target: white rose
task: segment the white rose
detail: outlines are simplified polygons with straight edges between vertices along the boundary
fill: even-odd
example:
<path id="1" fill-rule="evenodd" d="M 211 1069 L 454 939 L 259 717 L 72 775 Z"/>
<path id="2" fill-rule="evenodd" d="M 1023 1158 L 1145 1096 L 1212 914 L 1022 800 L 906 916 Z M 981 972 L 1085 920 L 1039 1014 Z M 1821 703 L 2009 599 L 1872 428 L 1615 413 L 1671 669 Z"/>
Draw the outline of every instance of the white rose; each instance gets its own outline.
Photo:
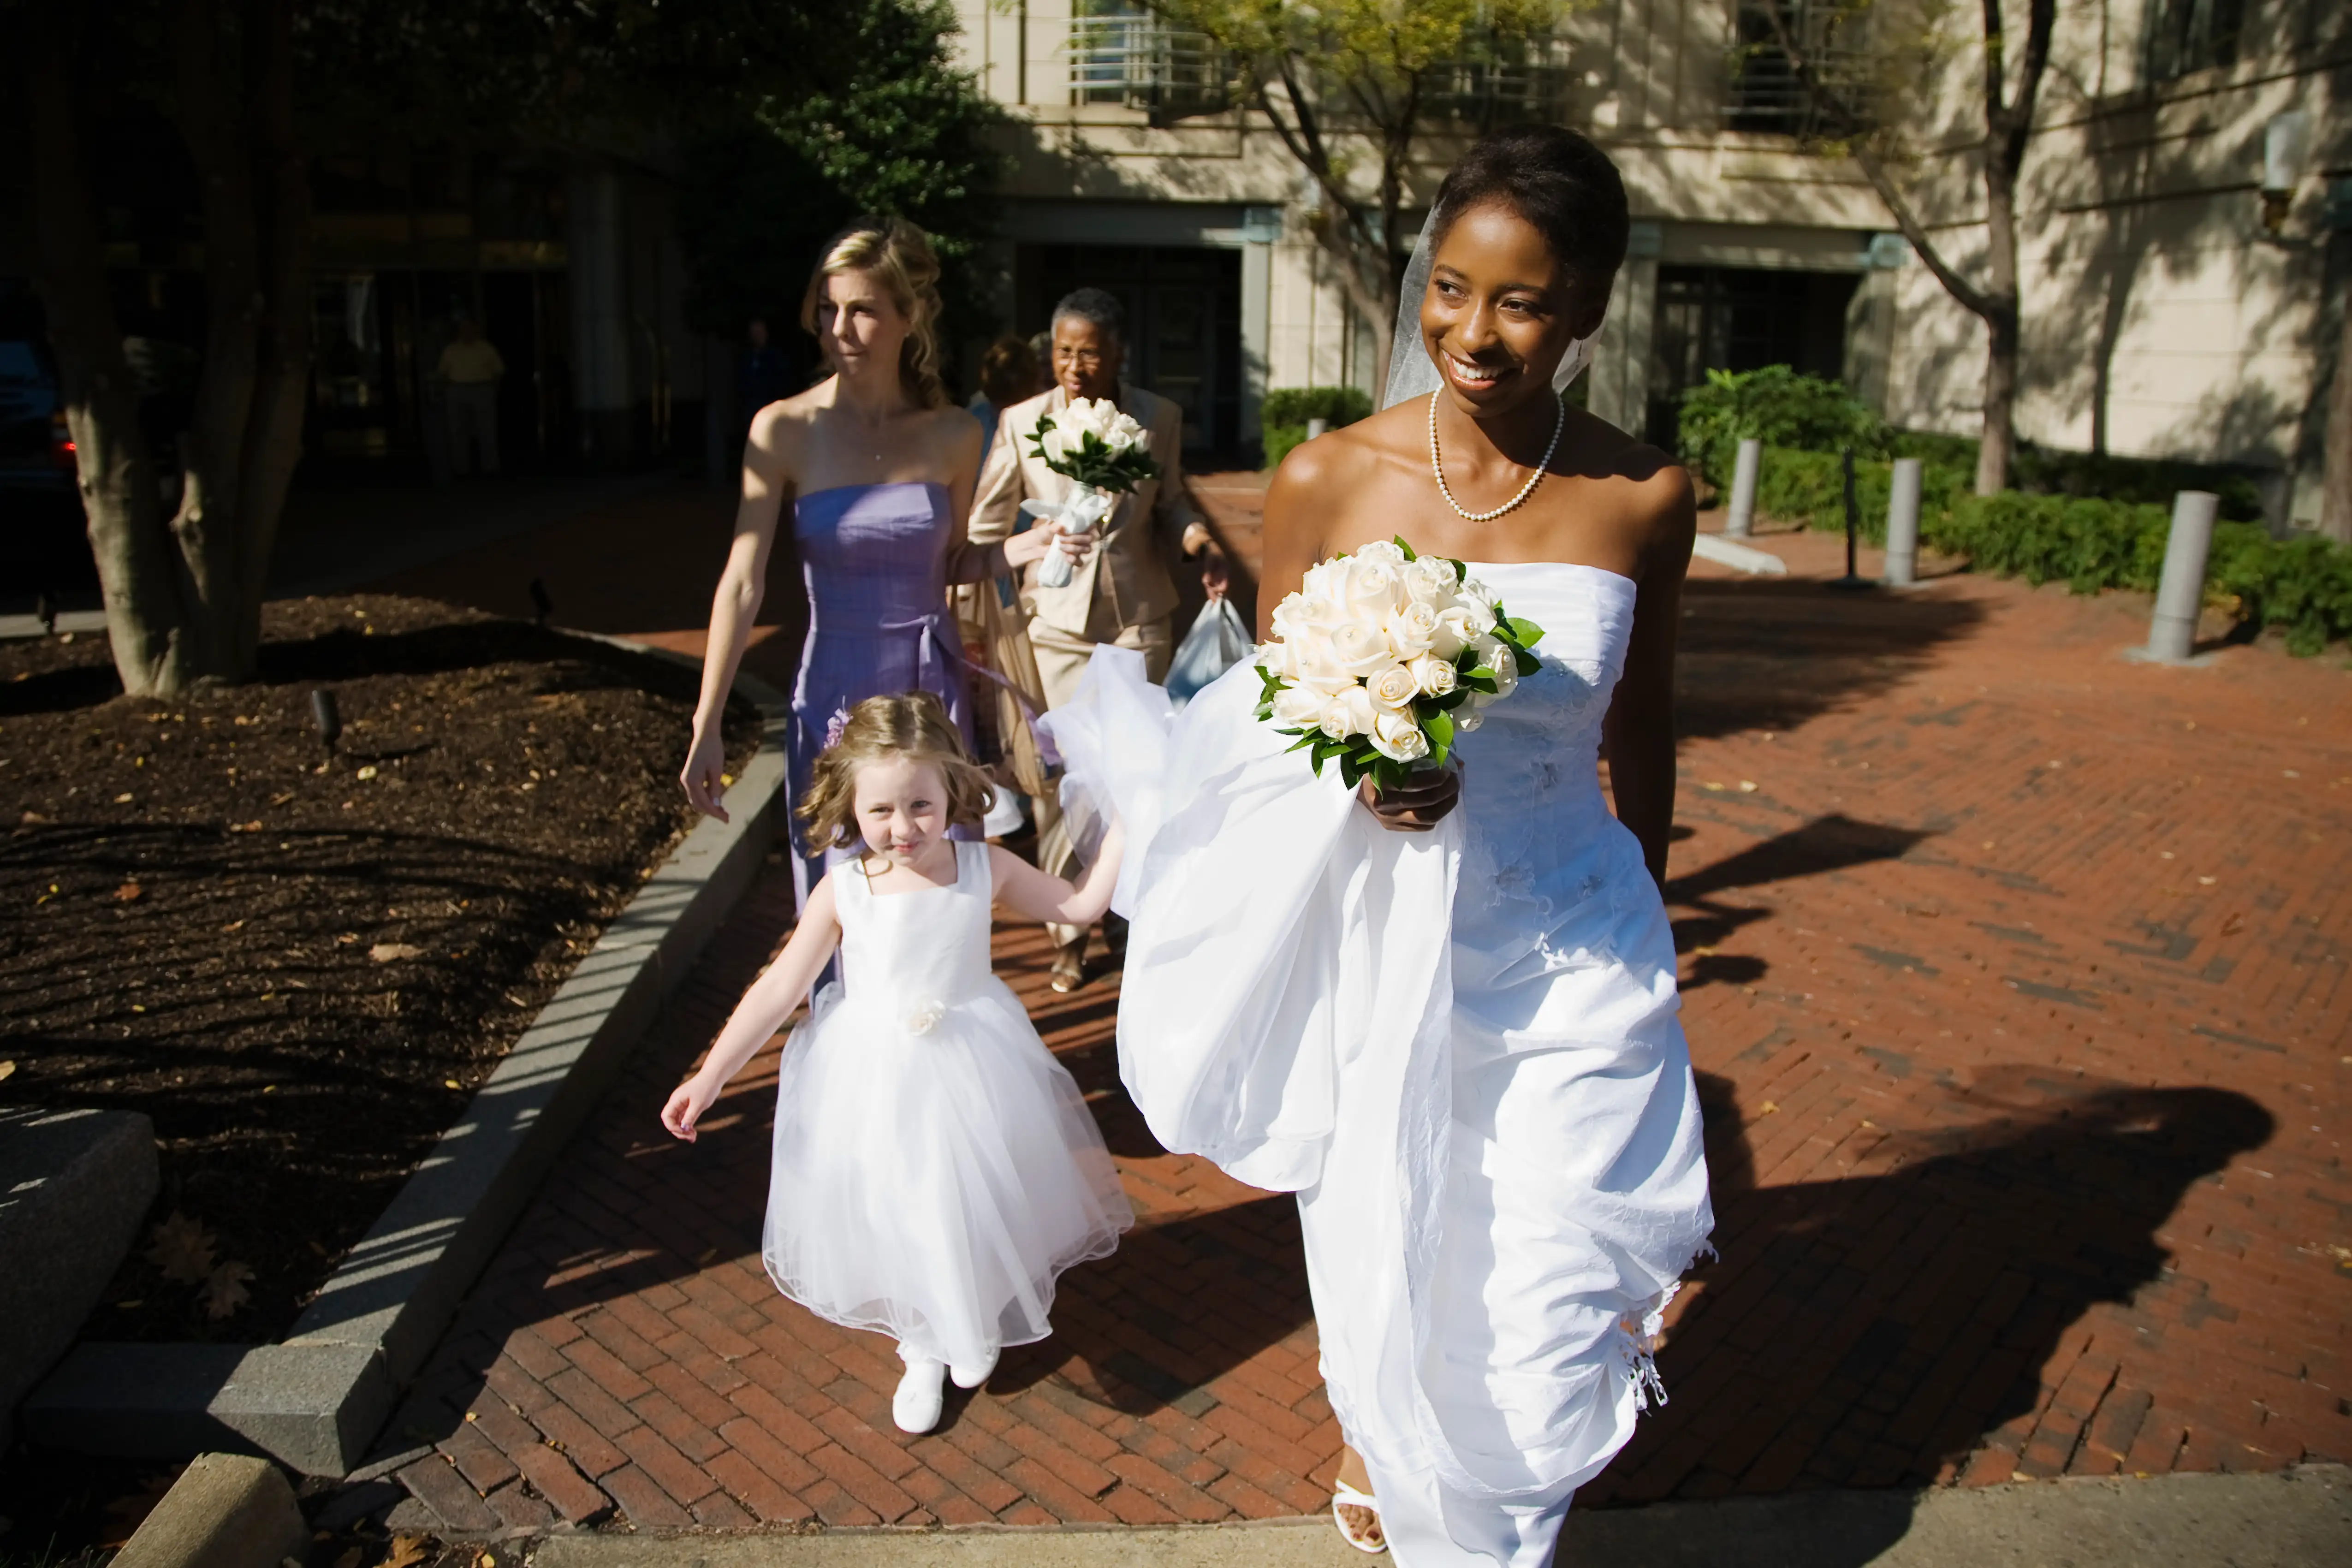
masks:
<path id="1" fill-rule="evenodd" d="M 1143 426 L 1130 416 L 1119 414 L 1104 437 L 1113 450 L 1122 452 L 1133 450 L 1146 444 L 1147 436 Z"/>
<path id="2" fill-rule="evenodd" d="M 1377 621 L 1402 606 L 1403 600 L 1402 574 L 1396 567 L 1383 561 L 1351 558 L 1344 562 L 1343 598 L 1350 612 Z"/>
<path id="3" fill-rule="evenodd" d="M 1452 562 L 1440 558 L 1423 556 L 1409 563 L 1404 569 L 1406 592 L 1413 600 L 1441 607 L 1451 601 L 1457 580 Z"/>
<path id="4" fill-rule="evenodd" d="M 1442 658 L 1452 658 L 1459 655 L 1473 638 L 1491 629 L 1491 625 L 1483 628 L 1476 625 L 1475 612 L 1464 606 L 1455 605 L 1439 610 L 1436 616 L 1437 627 L 1433 636 L 1430 651 Z"/>
<path id="5" fill-rule="evenodd" d="M 1106 399 L 1081 399 L 1071 400 L 1065 416 L 1075 423 L 1076 429 L 1093 433 L 1099 437 L 1106 437 L 1120 414 L 1115 404 Z"/>
<path id="6" fill-rule="evenodd" d="M 1329 633 L 1329 647 L 1339 667 L 1351 676 L 1368 677 L 1393 662 L 1386 639 L 1376 626 L 1360 620 L 1342 623 Z"/>
<path id="7" fill-rule="evenodd" d="M 1311 630 L 1302 633 L 1291 646 L 1291 658 L 1296 672 L 1290 679 L 1328 697 L 1356 685 L 1356 675 L 1342 665 L 1328 636 Z"/>
<path id="8" fill-rule="evenodd" d="M 1295 682 L 1297 679 L 1297 663 L 1294 647 L 1288 641 L 1278 639 L 1258 646 L 1254 652 L 1255 662 L 1269 673 L 1284 680 Z"/>
<path id="9" fill-rule="evenodd" d="M 1468 628 L 1468 637 L 1474 638 L 1490 634 L 1497 622 L 1490 603 L 1457 592 L 1447 610 L 1458 615 L 1463 625 Z"/>
<path id="10" fill-rule="evenodd" d="M 1075 433 L 1057 421 L 1042 434 L 1038 440 L 1041 453 L 1049 465 L 1064 463 L 1076 451 L 1078 443 Z"/>
<path id="11" fill-rule="evenodd" d="M 1320 727 L 1331 739 L 1341 740 L 1370 731 L 1374 721 L 1375 710 L 1369 695 L 1360 685 L 1353 685 L 1330 698 L 1320 719 Z"/>
<path id="12" fill-rule="evenodd" d="M 1426 736 L 1410 715 L 1391 710 L 1384 710 L 1376 715 L 1370 732 L 1372 745 L 1383 754 L 1399 763 L 1410 763 L 1426 757 L 1430 750 Z"/>
<path id="13" fill-rule="evenodd" d="M 1433 645 L 1440 627 L 1437 611 L 1425 602 L 1411 602 L 1387 618 L 1382 629 L 1391 650 L 1398 658 L 1409 660 L 1428 652 Z"/>
<path id="14" fill-rule="evenodd" d="M 1475 700 L 1473 704 L 1458 708 L 1452 712 L 1456 733 L 1469 733 L 1480 728 L 1483 723 L 1483 717 L 1476 711 Z"/>
<path id="15" fill-rule="evenodd" d="M 1353 552 L 1353 558 L 1360 561 L 1375 561 L 1399 567 L 1405 565 L 1405 558 L 1401 548 L 1391 541 L 1377 541 L 1367 544 Z"/>
<path id="16" fill-rule="evenodd" d="M 1303 686 L 1291 686 L 1276 693 L 1272 702 L 1272 714 L 1275 721 L 1287 727 L 1312 729 L 1320 725 L 1328 702 L 1328 696 Z"/>
<path id="17" fill-rule="evenodd" d="M 1456 601 L 1473 606 L 1482 613 L 1490 626 L 1496 617 L 1496 596 L 1480 579 L 1469 576 L 1461 581 L 1453 591 Z"/>
<path id="18" fill-rule="evenodd" d="M 1433 654 L 1425 654 L 1413 659 L 1405 668 L 1410 670 L 1420 691 L 1429 697 L 1443 697 L 1453 691 L 1458 684 L 1457 670 L 1451 659 Z"/>
<path id="19" fill-rule="evenodd" d="M 1420 694 L 1420 683 L 1409 668 L 1402 664 L 1391 664 L 1366 678 L 1365 688 L 1375 703 L 1385 709 L 1403 709 Z"/>
<path id="20" fill-rule="evenodd" d="M 1470 646 L 1476 659 L 1476 668 L 1492 674 L 1496 689 L 1490 700 L 1499 700 L 1511 695 L 1518 680 L 1516 658 L 1510 649 L 1497 638 L 1488 636 L 1475 639 Z"/>
<path id="21" fill-rule="evenodd" d="M 1306 600 L 1302 595 L 1296 592 L 1285 597 L 1275 608 L 1269 619 L 1271 629 L 1276 639 L 1287 642 L 1310 626 Z"/>

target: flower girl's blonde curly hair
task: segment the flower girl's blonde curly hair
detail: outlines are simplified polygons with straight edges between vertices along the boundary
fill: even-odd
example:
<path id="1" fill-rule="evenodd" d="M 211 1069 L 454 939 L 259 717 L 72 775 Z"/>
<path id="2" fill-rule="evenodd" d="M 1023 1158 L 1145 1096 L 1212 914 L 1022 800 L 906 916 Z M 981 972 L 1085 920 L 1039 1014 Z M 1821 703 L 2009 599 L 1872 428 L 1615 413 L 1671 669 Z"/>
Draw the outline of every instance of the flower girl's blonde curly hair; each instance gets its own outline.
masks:
<path id="1" fill-rule="evenodd" d="M 938 331 L 944 306 L 938 286 L 941 267 L 925 231 L 905 219 L 869 215 L 857 218 L 830 239 L 811 275 L 802 306 L 801 325 L 814 334 L 826 277 L 854 271 L 869 273 L 879 282 L 911 324 L 901 351 L 901 378 L 908 393 L 922 408 L 941 408 L 950 403 L 940 373 L 940 350 Z"/>
<path id="2" fill-rule="evenodd" d="M 929 692 L 916 691 L 866 698 L 839 721 L 839 733 L 816 758 L 806 795 L 795 808 L 809 854 L 820 855 L 829 848 L 864 845 L 856 816 L 856 780 L 860 769 L 872 763 L 898 757 L 937 767 L 944 783 L 946 815 L 950 825 L 978 825 L 982 821 L 994 789 L 985 771 L 972 760 L 940 700 Z"/>

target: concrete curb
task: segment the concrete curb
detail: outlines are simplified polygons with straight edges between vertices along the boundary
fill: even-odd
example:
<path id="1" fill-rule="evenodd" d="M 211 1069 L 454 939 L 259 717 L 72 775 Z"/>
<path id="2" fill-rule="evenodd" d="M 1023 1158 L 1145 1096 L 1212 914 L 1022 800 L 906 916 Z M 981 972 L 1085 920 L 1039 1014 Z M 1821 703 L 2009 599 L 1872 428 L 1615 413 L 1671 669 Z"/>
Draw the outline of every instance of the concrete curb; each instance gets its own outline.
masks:
<path id="1" fill-rule="evenodd" d="M 755 879 L 770 847 L 783 832 L 787 702 L 772 687 L 746 675 L 733 688 L 762 713 L 761 747 L 729 793 L 731 822 L 700 821 L 614 920 L 278 1345 L 79 1343 L 23 1405 L 23 1431 L 31 1442 L 93 1453 L 169 1458 L 214 1448 L 266 1454 L 307 1475 L 342 1477 L 352 1469 L 552 1162 L 605 1090 L 661 1005 Z M 641 655 L 698 665 L 693 659 L 615 638 L 593 637 Z"/>
<path id="2" fill-rule="evenodd" d="M 1914 1491 L 1827 1490 L 1570 1512 L 1558 1568 L 1592 1568 L 1636 1563 L 1658 1568 L 2040 1568 L 2052 1564 L 2098 1563 L 2104 1568 L 2286 1568 L 2352 1560 L 2352 1473 L 2336 1465 L 2308 1465 L 2269 1475 L 2173 1475 L 2147 1480 L 2108 1478 Z M 1341 1542 L 1326 1517 L 1215 1525 L 923 1531 L 861 1530 L 656 1535 L 580 1531 L 538 1536 L 527 1556 L 535 1568 L 1339 1568 L 1367 1561 Z"/>
<path id="3" fill-rule="evenodd" d="M 299 1563 L 308 1553 L 310 1536 L 289 1487 L 277 1468 L 264 1460 L 226 1454 L 205 1454 L 189 1466 L 113 1560 L 121 1568 L 278 1568 L 289 1558 Z"/>

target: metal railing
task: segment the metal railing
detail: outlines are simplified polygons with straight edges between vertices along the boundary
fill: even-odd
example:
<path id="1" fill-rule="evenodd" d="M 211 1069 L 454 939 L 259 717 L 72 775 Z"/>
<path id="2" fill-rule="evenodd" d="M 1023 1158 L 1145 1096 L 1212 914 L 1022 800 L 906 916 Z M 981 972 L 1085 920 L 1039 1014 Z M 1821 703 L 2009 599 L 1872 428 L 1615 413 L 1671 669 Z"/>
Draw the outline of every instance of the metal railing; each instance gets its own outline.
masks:
<path id="1" fill-rule="evenodd" d="M 1573 77 L 1569 66 L 1569 44 L 1564 38 L 1502 42 L 1482 56 L 1433 65 L 1423 75 L 1424 101 L 1432 110 L 1485 126 L 1532 120 L 1559 124 L 1569 119 Z"/>
<path id="2" fill-rule="evenodd" d="M 1150 111 L 1155 121 L 1220 111 L 1232 104 L 1231 68 L 1225 57 L 1205 35 L 1171 27 L 1162 20 L 1147 15 L 1121 14 L 1072 18 L 1067 46 L 1072 99 L 1075 103 L 1116 105 Z"/>
<path id="3" fill-rule="evenodd" d="M 1726 121 L 1729 129 L 1802 136 L 1843 134 L 1864 121 L 1868 107 L 1868 66 L 1862 37 L 1865 13 L 1836 0 L 1741 0 L 1738 16 L 1738 42 L 1732 54 Z M 1801 74 L 1782 44 L 1783 35 L 1800 45 L 1808 68 Z"/>

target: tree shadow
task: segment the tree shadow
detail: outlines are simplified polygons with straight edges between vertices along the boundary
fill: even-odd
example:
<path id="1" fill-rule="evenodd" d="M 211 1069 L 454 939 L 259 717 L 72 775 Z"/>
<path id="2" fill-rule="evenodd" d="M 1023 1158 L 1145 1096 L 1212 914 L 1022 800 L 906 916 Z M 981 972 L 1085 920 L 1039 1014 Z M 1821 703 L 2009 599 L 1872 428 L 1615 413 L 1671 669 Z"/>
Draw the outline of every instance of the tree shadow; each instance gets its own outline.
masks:
<path id="1" fill-rule="evenodd" d="M 2176 1276 L 2158 1235 L 2189 1189 L 2273 1136 L 2274 1119 L 2248 1096 L 2208 1087 L 2145 1088 L 2091 1080 L 2044 1066 L 2009 1064 L 1982 1068 L 1968 1087 L 1952 1086 L 1933 1128 L 1883 1133 L 1857 1150 L 1854 1175 L 1762 1187 L 1730 1080 L 1699 1074 L 1721 1253 L 1659 1356 L 1672 1398 L 1580 1500 L 1599 1505 L 1824 1488 L 1889 1488 L 1933 1485 L 1991 1437 L 2015 1453 L 2020 1439 L 2000 1429 L 2040 1408 L 2042 1374 L 2093 1304 L 2167 1302 L 2166 1315 L 2189 1323 L 2234 1314 Z M 2091 1393 L 2102 1405 L 2053 1448 L 2036 1437 L 2018 1460 L 2021 1474 L 2057 1475 L 2095 1442 L 2117 1469 L 2147 1410 L 2148 1397 L 2111 1384 Z M 1867 1562 L 1829 1553 L 1811 1562 Z"/>
<path id="2" fill-rule="evenodd" d="M 1973 635 L 1986 619 L 1986 607 L 1972 599 L 1938 594 L 1845 594 L 1808 579 L 1706 579 L 1686 582 L 1682 596 L 1685 613 L 1677 657 L 1676 723 L 1683 740 L 1705 740 L 1751 731 L 1790 731 L 1817 717 L 1877 698 L 1929 664 L 1944 645 Z"/>

